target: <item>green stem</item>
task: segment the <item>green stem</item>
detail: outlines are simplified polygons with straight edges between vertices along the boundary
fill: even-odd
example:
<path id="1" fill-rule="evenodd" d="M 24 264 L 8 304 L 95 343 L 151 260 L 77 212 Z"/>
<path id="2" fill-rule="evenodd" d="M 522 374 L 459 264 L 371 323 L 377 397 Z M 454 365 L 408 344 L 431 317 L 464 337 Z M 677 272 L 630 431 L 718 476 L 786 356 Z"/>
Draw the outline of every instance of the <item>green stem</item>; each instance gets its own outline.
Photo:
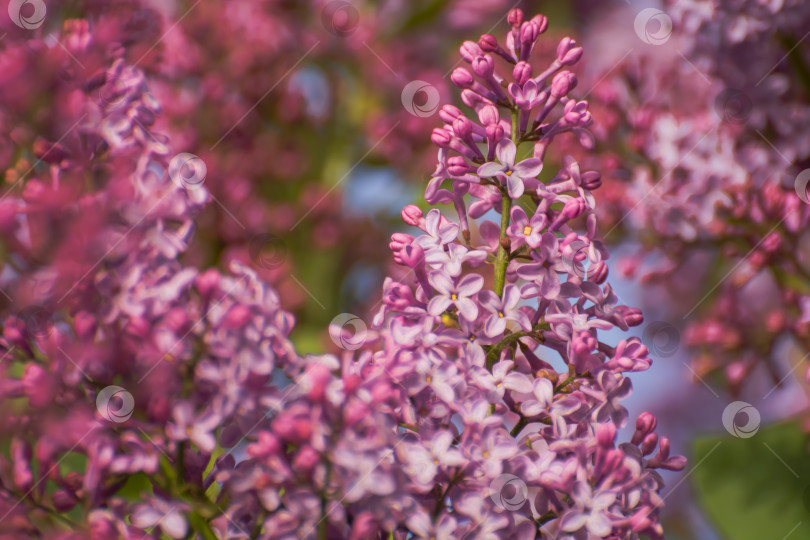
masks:
<path id="1" fill-rule="evenodd" d="M 501 188 L 502 201 L 500 231 L 498 251 L 495 261 L 495 293 L 500 297 L 502 297 L 505 281 L 506 270 L 509 260 L 509 254 L 503 245 L 509 223 L 512 201 L 505 188 Z M 511 126 L 511 139 L 517 146 L 519 142 L 518 139 L 518 111 L 516 108 L 512 111 Z"/>
<path id="2" fill-rule="evenodd" d="M 545 330 L 550 328 L 549 324 L 543 321 L 542 321 L 531 331 L 522 331 L 509 334 L 491 347 L 487 354 L 487 367 L 490 369 L 497 361 L 504 348 L 514 342 L 523 337 L 532 336 L 536 339 L 542 339 L 542 334 L 537 334 Z"/>
<path id="3" fill-rule="evenodd" d="M 217 537 L 206 520 L 196 511 L 193 511 L 188 515 L 191 526 L 206 540 L 217 540 Z"/>
<path id="4" fill-rule="evenodd" d="M 495 282 L 495 293 L 501 298 L 505 283 L 506 269 L 509 259 L 509 255 L 503 245 L 503 241 L 506 237 L 506 231 L 509 225 L 509 214 L 512 202 L 507 193 L 503 191 L 502 196 L 502 202 L 500 232 L 500 240 L 495 261 L 495 272 L 494 276 Z"/>

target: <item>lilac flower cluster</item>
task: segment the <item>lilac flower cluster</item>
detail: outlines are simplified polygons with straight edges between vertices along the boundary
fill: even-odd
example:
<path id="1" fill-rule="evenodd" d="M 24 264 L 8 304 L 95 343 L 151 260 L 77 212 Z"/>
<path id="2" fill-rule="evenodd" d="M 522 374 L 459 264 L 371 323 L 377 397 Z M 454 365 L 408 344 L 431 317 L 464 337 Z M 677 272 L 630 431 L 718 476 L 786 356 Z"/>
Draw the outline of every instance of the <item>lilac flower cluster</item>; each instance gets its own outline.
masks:
<path id="1" fill-rule="evenodd" d="M 717 0 L 710 2 L 669 2 L 666 8 L 674 20 L 673 45 L 640 50 L 632 62 L 604 65 L 613 73 L 594 92 L 599 102 L 612 110 L 617 126 L 599 134 L 598 140 L 607 150 L 600 159 L 605 163 L 608 153 L 627 182 L 610 182 L 601 215 L 622 240 L 632 239 L 641 249 L 625 266 L 629 274 L 642 270 L 648 280 L 673 293 L 664 304 L 688 321 L 684 343 L 693 347 L 693 369 L 701 379 L 717 374 L 735 395 L 759 373 L 779 386 L 790 376 L 791 367 L 782 365 L 781 346 L 787 337 L 805 351 L 809 349 L 810 303 L 805 283 L 810 273 L 802 236 L 810 219 L 805 171 L 810 163 L 810 142 L 803 127 L 810 116 L 807 49 L 798 45 L 806 36 L 810 15 L 807 3 L 795 1 Z M 628 136 L 618 144 L 614 132 L 628 132 Z"/>
<path id="2" fill-rule="evenodd" d="M 36 177 L 19 179 L 22 194 L 6 193 L 0 204 L 5 248 L 12 254 L 1 275 L 0 285 L 15 302 L 32 306 L 4 319 L 0 368 L 0 436 L 11 443 L 0 454 L 0 536 L 71 539 L 158 538 L 539 538 L 661 538 L 661 469 L 682 469 L 684 458 L 670 455 L 669 440 L 655 434 L 656 418 L 642 413 L 630 442 L 616 444 L 616 433 L 629 419 L 620 402 L 632 389 L 625 373 L 649 368 L 649 352 L 635 337 L 608 346 L 597 331 L 640 325 L 640 311 L 620 304 L 607 279 L 607 251 L 598 239 L 592 191 L 600 186 L 600 176 L 567 157 L 554 177 L 538 179 L 549 143 L 567 132 L 590 145 L 588 103 L 569 98 L 577 78 L 564 68 L 575 64 L 583 52 L 569 37 L 561 41 L 553 63 L 535 77 L 529 59 L 547 19 L 512 10 L 505 44 L 487 35 L 460 48 L 469 66 L 452 74 L 475 120 L 448 104 L 440 114 L 446 125 L 434 131 L 440 162 L 425 194 L 429 203 L 454 203 L 458 223 L 432 208 L 426 215 L 413 205 L 402 211 L 406 222 L 424 231 L 418 237 L 397 233 L 390 242 L 395 258 L 409 274 L 385 280 L 382 306 L 365 347 L 339 355 L 299 356 L 288 338 L 293 322 L 276 295 L 250 268 L 234 264 L 228 274 L 184 264 L 196 215 L 208 201 L 203 164 L 195 155 L 172 153 L 168 139 L 153 129 L 161 107 L 149 93 L 144 74 L 80 20 L 70 23 L 62 40 L 78 61 L 105 60 L 100 71 L 86 78 L 65 69 L 72 101 L 60 123 L 77 127 L 58 140 L 38 139 Z M 25 44 L 26 55 L 49 54 L 47 48 Z M 513 70 L 509 80 L 501 76 L 499 63 Z M 500 225 L 485 219 L 500 212 Z"/>
<path id="3" fill-rule="evenodd" d="M 576 63 L 583 51 L 570 37 L 561 40 L 553 63 L 535 76 L 528 60 L 538 36 L 546 29 L 546 17 L 525 18 L 519 9 L 509 13 L 510 30 L 503 45 L 490 35 L 463 44 L 460 53 L 469 66 L 458 68 L 451 74 L 464 102 L 476 115 L 472 118 L 448 104 L 439 112 L 445 126 L 434 130 L 433 141 L 439 148 L 438 165 L 424 195 L 430 204 L 453 203 L 457 223 L 435 208 L 425 214 L 414 205 L 403 209 L 403 220 L 423 231 L 421 235 L 394 234 L 390 246 L 398 263 L 410 270 L 403 277 L 386 279 L 383 305 L 373 321 L 385 348 L 375 354 L 369 370 L 398 384 L 396 413 L 405 436 L 395 452 L 411 476 L 407 485 L 417 506 L 408 512 L 407 530 L 421 537 L 595 538 L 662 537 L 658 518 L 662 481 L 656 469 L 681 469 L 684 458 L 670 455 L 669 440 L 654 433 L 655 419 L 647 413 L 639 417 L 632 441 L 616 445 L 616 431 L 629 420 L 620 400 L 630 394 L 631 384 L 623 373 L 649 368 L 649 351 L 635 338 L 620 341 L 615 347 L 600 341 L 598 330 L 627 329 L 643 322 L 640 311 L 621 305 L 607 281 L 606 250 L 598 239 L 592 191 L 601 185 L 599 173 L 581 170 L 574 158 L 566 158 L 557 174 L 538 178 L 550 142 L 568 131 L 590 145 L 588 105 L 569 97 L 577 78 L 564 68 Z M 479 219 L 499 214 L 501 223 Z M 502 69 L 512 70 L 512 77 L 501 76 Z M 585 232 L 577 232 L 576 224 L 584 222 Z"/>

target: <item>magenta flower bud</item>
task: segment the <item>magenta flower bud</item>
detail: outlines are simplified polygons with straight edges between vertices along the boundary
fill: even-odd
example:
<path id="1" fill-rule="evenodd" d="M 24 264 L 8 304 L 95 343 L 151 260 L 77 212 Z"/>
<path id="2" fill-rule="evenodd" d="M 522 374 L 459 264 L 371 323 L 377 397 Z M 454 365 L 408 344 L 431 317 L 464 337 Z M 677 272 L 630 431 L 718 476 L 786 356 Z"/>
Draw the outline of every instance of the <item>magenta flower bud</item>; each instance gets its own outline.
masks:
<path id="1" fill-rule="evenodd" d="M 582 47 L 578 47 L 576 41 L 569 37 L 565 37 L 560 42 L 557 48 L 557 61 L 564 66 L 569 66 L 575 64 L 581 57 L 583 53 Z"/>
<path id="2" fill-rule="evenodd" d="M 403 265 L 416 269 L 422 267 L 425 263 L 425 256 L 424 249 L 418 245 L 411 244 L 406 246 L 400 251 L 400 255 Z"/>
<path id="3" fill-rule="evenodd" d="M 569 220 L 575 219 L 581 215 L 584 211 L 586 207 L 586 204 L 584 200 L 580 198 L 574 198 L 576 199 L 571 199 L 566 202 L 562 211 L 562 215 Z"/>
<path id="4" fill-rule="evenodd" d="M 398 232 L 392 234 L 391 238 L 391 242 L 389 243 L 389 247 L 393 252 L 398 253 L 402 248 L 413 243 L 414 237 L 410 235 L 405 233 Z"/>
<path id="5" fill-rule="evenodd" d="M 588 280 L 598 284 L 601 284 L 605 282 L 608 276 L 609 270 L 607 265 L 602 259 L 589 267 L 587 274 Z M 630 324 L 628 321 L 628 325 Z"/>
<path id="6" fill-rule="evenodd" d="M 514 27 L 519 25 L 523 22 L 524 16 L 523 12 L 520 8 L 510 10 L 507 16 L 507 23 Z"/>
<path id="7" fill-rule="evenodd" d="M 292 464 L 293 469 L 300 474 L 306 474 L 312 471 L 320 461 L 320 456 L 316 450 L 310 445 L 304 445 L 297 453 Z"/>
<path id="8" fill-rule="evenodd" d="M 478 113 L 479 120 L 484 126 L 488 126 L 494 124 L 499 124 L 500 118 L 498 108 L 493 105 L 484 105 Z"/>
<path id="9" fill-rule="evenodd" d="M 235 305 L 229 310 L 224 319 L 223 324 L 224 327 L 230 329 L 235 329 L 242 328 L 250 319 L 252 315 L 251 309 L 245 305 Z"/>
<path id="10" fill-rule="evenodd" d="M 343 409 L 344 420 L 348 427 L 355 424 L 368 416 L 369 412 L 369 408 L 365 403 L 358 399 L 355 399 L 348 402 Z"/>
<path id="11" fill-rule="evenodd" d="M 473 62 L 476 58 L 484 54 L 483 50 L 479 47 L 477 43 L 467 40 L 462 45 L 460 48 L 460 53 L 463 59 L 469 63 Z"/>
<path id="12" fill-rule="evenodd" d="M 462 176 L 467 173 L 475 170 L 466 160 L 463 156 L 451 156 L 447 161 L 447 169 L 450 174 L 454 176 Z"/>
<path id="13" fill-rule="evenodd" d="M 489 34 L 483 34 L 479 39 L 478 44 L 482 51 L 487 52 L 495 52 L 498 48 L 498 44 L 497 39 L 493 36 Z"/>
<path id="14" fill-rule="evenodd" d="M 635 308 L 627 306 L 619 306 L 615 309 L 619 310 L 622 316 L 630 327 L 638 326 L 642 324 L 644 320 L 642 311 L 638 308 Z"/>
<path id="15" fill-rule="evenodd" d="M 486 131 L 487 137 L 491 141 L 496 143 L 502 140 L 505 136 L 505 132 L 503 128 L 500 124 L 491 124 L 486 127 Z"/>
<path id="16" fill-rule="evenodd" d="M 443 128 L 434 128 L 434 129 L 431 135 L 431 141 L 436 145 L 442 148 L 447 147 L 450 143 L 452 139 L 452 135 L 448 131 Z"/>
<path id="17" fill-rule="evenodd" d="M 520 28 L 520 39 L 523 47 L 528 47 L 532 45 L 536 40 L 539 34 L 538 28 L 534 22 L 531 19 L 530 21 L 523 23 Z"/>
<path id="18" fill-rule="evenodd" d="M 516 83 L 521 86 L 526 82 L 532 77 L 532 70 L 531 65 L 524 61 L 519 61 L 513 69 L 513 77 Z"/>
<path id="19" fill-rule="evenodd" d="M 20 438 L 14 437 L 11 442 L 10 455 L 13 465 L 13 482 L 17 489 L 24 492 L 28 491 L 31 487 L 33 483 L 33 473 L 30 466 L 30 462 L 32 454 L 31 447 L 27 442 Z"/>
<path id="20" fill-rule="evenodd" d="M 462 111 L 458 108 L 450 104 L 445 104 L 439 111 L 439 118 L 446 123 L 451 124 L 458 117 L 463 115 Z"/>
<path id="21" fill-rule="evenodd" d="M 473 131 L 473 127 L 471 121 L 466 117 L 457 117 L 453 122 L 453 131 L 457 137 L 463 140 L 467 140 L 471 136 Z"/>
<path id="22" fill-rule="evenodd" d="M 587 171 L 582 173 L 580 177 L 582 188 L 592 191 L 597 189 L 602 186 L 601 174 L 597 171 Z"/>
<path id="23" fill-rule="evenodd" d="M 404 221 L 409 225 L 414 226 L 418 226 L 424 219 L 424 217 L 421 209 L 415 205 L 408 205 L 402 209 L 401 215 Z"/>
<path id="24" fill-rule="evenodd" d="M 567 71 L 563 71 L 554 76 L 551 86 L 551 96 L 558 99 L 567 95 L 577 84 L 577 77 L 571 72 Z"/>
<path id="25" fill-rule="evenodd" d="M 474 81 L 472 74 L 464 67 L 457 67 L 451 74 L 450 78 L 452 83 L 456 86 L 463 89 L 471 87 Z"/>
<path id="26" fill-rule="evenodd" d="M 492 103 L 483 98 L 480 94 L 470 89 L 464 89 L 461 93 L 461 97 L 462 101 L 466 106 L 476 110 L 483 106 Z"/>
<path id="27" fill-rule="evenodd" d="M 563 113 L 563 117 L 571 126 L 586 126 L 590 124 L 591 120 L 591 115 L 588 109 L 588 102 L 586 101 L 574 102 L 574 100 L 569 100 L 565 105 Z"/>
<path id="28" fill-rule="evenodd" d="M 631 440 L 632 444 L 638 445 L 646 435 L 652 432 L 656 428 L 657 420 L 653 414 L 645 411 L 639 415 L 636 421 L 636 430 Z"/>
<path id="29" fill-rule="evenodd" d="M 195 280 L 195 283 L 198 290 L 203 297 L 209 297 L 218 288 L 220 277 L 220 273 L 213 269 L 209 269 L 198 275 Z"/>
<path id="30" fill-rule="evenodd" d="M 494 71 L 494 62 L 491 56 L 487 54 L 487 55 L 478 56 L 473 61 L 472 65 L 474 73 L 479 77 L 486 80 L 492 78 Z"/>
<path id="31" fill-rule="evenodd" d="M 543 15 L 539 14 L 534 16 L 531 20 L 536 24 L 537 28 L 538 34 L 544 33 L 548 27 L 548 18 Z"/>
<path id="32" fill-rule="evenodd" d="M 51 496 L 51 498 L 54 508 L 59 512 L 67 512 L 76 506 L 78 500 L 73 494 L 68 491 L 63 489 L 56 490 Z"/>
<path id="33" fill-rule="evenodd" d="M 599 445 L 605 448 L 612 448 L 613 446 L 616 433 L 616 426 L 612 423 L 605 424 L 601 424 L 597 427 L 596 434 L 597 441 Z"/>
<path id="34" fill-rule="evenodd" d="M 366 511 L 358 514 L 354 518 L 351 531 L 349 536 L 349 540 L 363 540 L 371 537 L 376 534 L 379 527 L 372 513 Z"/>
<path id="35" fill-rule="evenodd" d="M 648 455 L 655 451 L 655 449 L 658 443 L 658 435 L 655 433 L 649 433 L 643 440 L 640 446 L 643 455 Z"/>
<path id="36" fill-rule="evenodd" d="M 307 396 L 315 402 L 322 402 L 326 394 L 326 388 L 332 377 L 328 367 L 317 362 L 307 369 L 305 375 L 306 389 L 308 387 Z"/>
<path id="37" fill-rule="evenodd" d="M 312 420 L 306 415 L 302 415 L 295 414 L 291 411 L 283 411 L 273 420 L 272 425 L 273 431 L 281 438 L 286 441 L 296 444 L 301 444 L 309 441 L 312 431 Z"/>

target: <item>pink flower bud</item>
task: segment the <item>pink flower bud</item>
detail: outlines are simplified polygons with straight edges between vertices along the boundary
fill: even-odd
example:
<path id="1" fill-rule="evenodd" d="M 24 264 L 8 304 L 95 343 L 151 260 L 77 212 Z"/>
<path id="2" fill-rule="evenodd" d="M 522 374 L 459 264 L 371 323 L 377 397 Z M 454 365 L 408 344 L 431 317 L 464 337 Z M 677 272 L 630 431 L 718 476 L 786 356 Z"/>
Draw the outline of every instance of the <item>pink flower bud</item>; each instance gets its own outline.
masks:
<path id="1" fill-rule="evenodd" d="M 585 201 L 581 198 L 577 197 L 578 198 L 571 199 L 566 202 L 562 211 L 562 215 L 568 220 L 574 219 L 580 216 L 584 211 L 586 207 Z"/>
<path id="2" fill-rule="evenodd" d="M 322 402 L 326 393 L 326 388 L 332 377 L 331 373 L 328 367 L 320 363 L 316 363 L 307 368 L 305 375 L 306 387 L 308 388 L 307 395 L 313 402 Z"/>
<path id="3" fill-rule="evenodd" d="M 539 34 L 539 30 L 535 22 L 531 20 L 530 21 L 523 23 L 520 28 L 520 39 L 523 47 L 529 47 L 534 44 Z"/>
<path id="4" fill-rule="evenodd" d="M 500 124 L 491 124 L 486 127 L 487 138 L 493 142 L 496 143 L 502 140 L 505 136 L 505 132 L 503 128 Z"/>
<path id="5" fill-rule="evenodd" d="M 450 104 L 445 104 L 439 111 L 439 115 L 442 121 L 449 124 L 453 122 L 456 118 L 463 115 L 462 111 L 458 108 Z"/>
<path id="6" fill-rule="evenodd" d="M 478 44 L 483 52 L 495 52 L 498 48 L 498 44 L 497 39 L 493 36 L 489 34 L 483 34 L 479 39 Z"/>
<path id="7" fill-rule="evenodd" d="M 534 16 L 531 20 L 536 24 L 539 35 L 545 32 L 548 26 L 548 18 L 543 15 L 539 14 Z"/>
<path id="8" fill-rule="evenodd" d="M 645 411 L 639 415 L 636 421 L 636 430 L 631 440 L 632 444 L 638 445 L 646 435 L 654 431 L 657 424 L 657 419 L 653 414 Z"/>
<path id="9" fill-rule="evenodd" d="M 484 126 L 488 126 L 494 124 L 498 124 L 500 120 L 499 112 L 497 108 L 493 105 L 484 105 L 478 113 L 479 120 Z"/>
<path id="10" fill-rule="evenodd" d="M 464 42 L 460 48 L 460 53 L 463 59 L 468 62 L 472 62 L 475 58 L 483 55 L 484 53 L 482 49 L 474 42 L 469 40 Z"/>
<path id="11" fill-rule="evenodd" d="M 572 89 L 576 87 L 578 81 L 576 77 L 572 72 L 567 71 L 563 71 L 554 76 L 551 86 L 550 95 L 558 99 L 567 95 Z"/>
<path id="12" fill-rule="evenodd" d="M 451 156 L 447 161 L 447 168 L 449 173 L 454 176 L 461 176 L 476 169 L 470 166 L 464 157 L 460 156 Z"/>
<path id="13" fill-rule="evenodd" d="M 519 61 L 513 69 L 513 77 L 516 83 L 521 86 L 526 82 L 532 77 L 532 70 L 531 65 L 523 61 Z"/>
<path id="14" fill-rule="evenodd" d="M 453 122 L 452 126 L 454 134 L 459 138 L 463 140 L 467 139 L 472 136 L 473 127 L 471 122 L 468 118 L 464 117 L 457 117 Z"/>
<path id="15" fill-rule="evenodd" d="M 250 320 L 252 313 L 249 307 L 240 304 L 232 307 L 227 313 L 223 322 L 223 327 L 230 329 L 236 329 L 241 328 Z"/>
<path id="16" fill-rule="evenodd" d="M 412 226 L 418 226 L 424 219 L 424 217 L 421 209 L 415 205 L 408 205 L 402 209 L 401 215 L 405 223 Z"/>
<path id="17" fill-rule="evenodd" d="M 425 263 L 425 256 L 423 248 L 418 245 L 410 244 L 403 248 L 400 253 L 400 257 L 403 265 L 416 269 L 422 267 Z"/>
<path id="18" fill-rule="evenodd" d="M 520 8 L 510 10 L 507 16 L 507 23 L 514 27 L 519 25 L 523 22 L 524 16 L 523 12 Z"/>
<path id="19" fill-rule="evenodd" d="M 473 72 L 479 77 L 486 80 L 492 78 L 494 71 L 494 62 L 491 56 L 487 54 L 486 55 L 479 56 L 474 59 L 472 64 Z"/>
<path id="20" fill-rule="evenodd" d="M 597 171 L 587 171 L 582 173 L 580 177 L 581 184 L 583 188 L 592 191 L 597 189 L 602 186 L 601 174 Z"/>
<path id="21" fill-rule="evenodd" d="M 461 93 L 461 97 L 462 101 L 466 106 L 476 110 L 483 106 L 491 103 L 476 92 L 470 89 L 464 89 Z"/>
<path id="22" fill-rule="evenodd" d="M 564 66 L 569 66 L 574 64 L 581 58 L 583 51 L 582 47 L 578 47 L 576 41 L 569 37 L 565 37 L 560 42 L 557 48 L 557 61 Z"/>
<path id="23" fill-rule="evenodd" d="M 598 284 L 601 284 L 605 282 L 608 276 L 609 270 L 607 264 L 603 260 L 599 260 L 599 261 L 591 265 L 588 269 L 587 274 L 588 280 Z"/>
<path id="24" fill-rule="evenodd" d="M 450 77 L 452 83 L 456 86 L 463 89 L 471 87 L 474 81 L 472 74 L 464 67 L 459 67 L 454 69 Z"/>
<path id="25" fill-rule="evenodd" d="M 209 297 L 217 288 L 219 284 L 220 276 L 219 272 L 214 269 L 209 269 L 198 275 L 195 280 L 195 283 L 198 290 L 203 297 Z"/>
<path id="26" fill-rule="evenodd" d="M 655 449 L 658 443 L 658 435 L 655 433 L 651 433 L 645 436 L 640 446 L 643 455 L 648 455 L 655 451 Z"/>
<path id="27" fill-rule="evenodd" d="M 311 445 L 304 445 L 296 454 L 293 460 L 292 467 L 297 472 L 306 474 L 312 471 L 320 461 L 320 455 Z"/>
<path id="28" fill-rule="evenodd" d="M 616 426 L 612 423 L 608 423 L 606 424 L 601 424 L 597 427 L 596 436 L 598 444 L 605 448 L 612 448 L 613 446 L 616 433 Z"/>
<path id="29" fill-rule="evenodd" d="M 452 139 L 452 135 L 448 131 L 443 128 L 434 128 L 434 129 L 431 135 L 431 141 L 436 145 L 442 148 L 447 147 L 450 143 Z"/>

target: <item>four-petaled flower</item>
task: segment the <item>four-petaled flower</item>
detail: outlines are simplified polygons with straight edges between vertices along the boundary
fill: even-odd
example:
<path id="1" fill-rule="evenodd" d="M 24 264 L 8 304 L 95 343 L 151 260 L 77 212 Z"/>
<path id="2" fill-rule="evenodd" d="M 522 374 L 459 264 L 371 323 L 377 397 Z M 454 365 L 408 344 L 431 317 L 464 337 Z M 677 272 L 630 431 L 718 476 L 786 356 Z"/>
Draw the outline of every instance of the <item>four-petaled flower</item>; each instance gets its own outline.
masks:
<path id="1" fill-rule="evenodd" d="M 480 177 L 498 177 L 500 181 L 506 185 L 509 197 L 515 199 L 521 197 L 525 190 L 524 181 L 536 178 L 543 168 L 542 160 L 538 158 L 529 158 L 515 164 L 517 149 L 515 143 L 508 139 L 502 139 L 496 147 L 496 155 L 499 162 L 488 162 L 479 167 L 477 172 Z"/>
<path id="2" fill-rule="evenodd" d="M 504 289 L 502 299 L 497 296 L 493 291 L 487 290 L 482 291 L 478 297 L 481 304 L 490 314 L 484 326 L 484 333 L 489 337 L 494 337 L 503 333 L 506 329 L 508 321 L 516 322 L 523 330 L 527 331 L 531 329 L 531 324 L 527 315 L 518 308 L 521 298 L 520 292 L 517 286 L 509 283 Z"/>
<path id="3" fill-rule="evenodd" d="M 476 320 L 478 314 L 478 306 L 470 297 L 479 292 L 483 286 L 485 280 L 480 275 L 470 274 L 463 277 L 456 283 L 445 273 L 438 271 L 433 271 L 429 277 L 430 283 L 437 292 L 428 304 L 428 312 L 434 316 L 440 315 L 452 306 L 456 307 L 460 316 L 470 321 Z"/>

